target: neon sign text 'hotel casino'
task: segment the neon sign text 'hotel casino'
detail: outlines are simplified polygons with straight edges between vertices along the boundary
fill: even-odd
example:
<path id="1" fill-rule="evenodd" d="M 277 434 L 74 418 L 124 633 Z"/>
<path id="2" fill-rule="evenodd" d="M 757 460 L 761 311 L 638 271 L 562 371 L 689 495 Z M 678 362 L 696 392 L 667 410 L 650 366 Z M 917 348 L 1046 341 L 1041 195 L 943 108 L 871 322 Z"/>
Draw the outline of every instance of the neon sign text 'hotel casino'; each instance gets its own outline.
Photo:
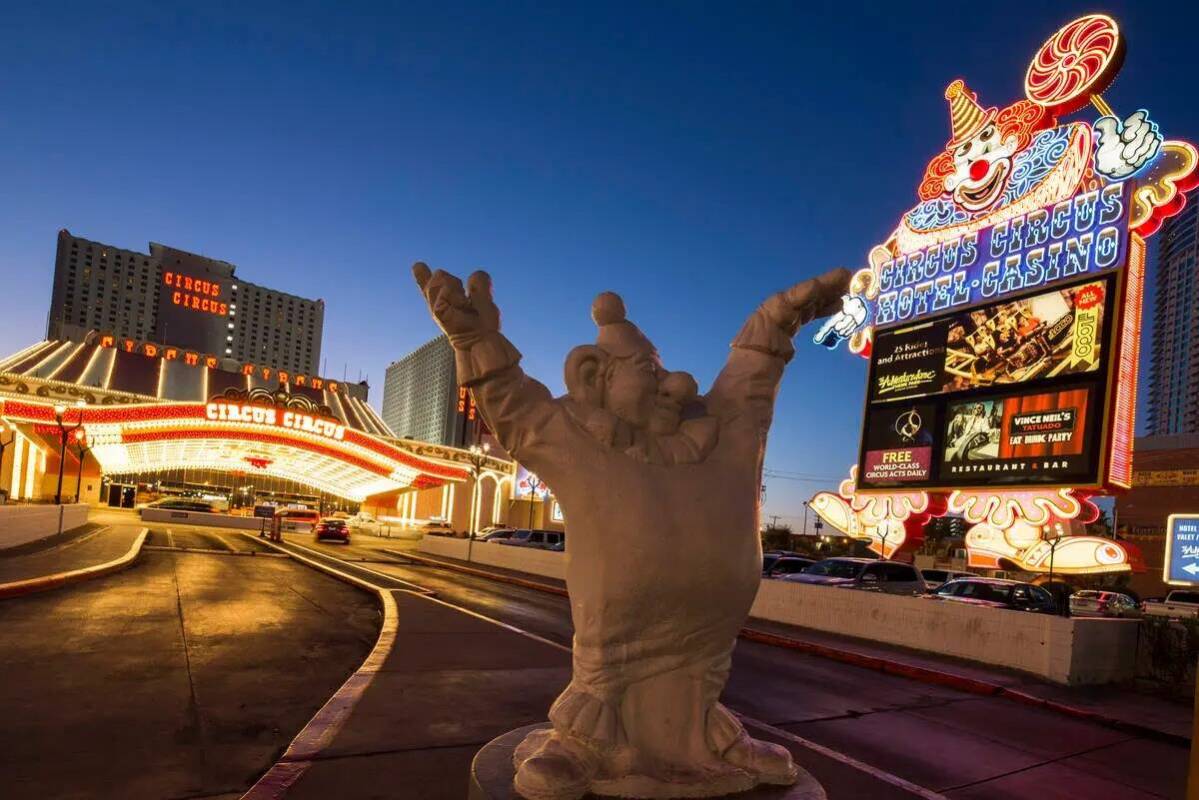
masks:
<path id="1" fill-rule="evenodd" d="M 1127 255 L 1126 184 L 1122 182 L 1103 187 L 1026 214 L 899 257 L 881 265 L 879 292 L 873 310 L 875 326 L 906 322 L 957 307 L 1122 266 Z"/>

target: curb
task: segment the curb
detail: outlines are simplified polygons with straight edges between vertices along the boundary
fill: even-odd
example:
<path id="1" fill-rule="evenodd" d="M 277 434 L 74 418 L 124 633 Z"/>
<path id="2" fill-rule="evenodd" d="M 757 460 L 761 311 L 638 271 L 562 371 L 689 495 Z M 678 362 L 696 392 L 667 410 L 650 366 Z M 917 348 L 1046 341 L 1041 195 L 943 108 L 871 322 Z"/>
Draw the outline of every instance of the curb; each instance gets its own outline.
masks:
<path id="1" fill-rule="evenodd" d="M 115 573 L 131 566 L 140 554 L 148 533 L 148 528 L 142 528 L 127 553 L 113 560 L 88 567 L 51 574 L 23 580 L 0 584 L 0 599 L 6 599 L 50 590 Z"/>
<path id="2" fill-rule="evenodd" d="M 241 796 L 241 800 L 280 800 L 311 766 L 322 750 L 330 744 L 347 720 L 377 673 L 381 670 L 395 643 L 398 626 L 398 610 L 392 592 L 401 590 L 381 589 L 362 579 L 292 552 L 267 540 L 266 545 L 291 558 L 324 573 L 376 595 L 381 605 L 383 620 L 378 638 L 366 658 L 295 736 L 282 756 Z"/>
<path id="3" fill-rule="evenodd" d="M 996 683 L 952 673 L 766 632 L 745 626 L 739 633 L 739 638 L 781 648 L 789 649 L 933 685 L 943 686 L 971 694 L 1000 698 L 1023 705 L 1036 707 L 1145 738 L 1190 748 L 1191 738 L 1037 696 Z M 491 572 L 438 559 L 384 550 L 391 554 L 475 576 L 542 591 L 560 596 L 569 596 L 566 590 L 544 583 Z"/>

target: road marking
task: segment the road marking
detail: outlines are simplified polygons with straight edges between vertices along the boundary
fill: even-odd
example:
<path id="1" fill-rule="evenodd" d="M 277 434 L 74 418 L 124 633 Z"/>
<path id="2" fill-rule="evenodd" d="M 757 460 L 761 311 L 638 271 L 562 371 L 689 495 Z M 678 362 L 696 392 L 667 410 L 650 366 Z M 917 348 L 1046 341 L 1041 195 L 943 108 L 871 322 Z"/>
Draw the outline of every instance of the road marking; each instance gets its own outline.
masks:
<path id="1" fill-rule="evenodd" d="M 772 735 L 786 740 L 869 775 L 878 780 L 911 793 L 925 800 L 950 800 L 947 796 L 918 785 L 861 761 L 850 756 L 784 730 L 744 715 L 734 712 L 749 727 L 755 727 Z"/>
<path id="2" fill-rule="evenodd" d="M 422 594 L 433 595 L 435 591 L 363 565 L 359 563 L 350 562 L 332 554 L 317 550 L 289 541 L 283 540 L 290 546 L 344 564 L 349 567 L 367 572 L 388 580 L 410 587 L 412 591 Z M 367 582 L 363 583 L 373 589 L 385 591 L 389 588 L 376 586 Z"/>
<path id="3" fill-rule="evenodd" d="M 169 528 L 165 529 L 168 544 L 167 546 L 172 548 L 176 547 L 173 536 L 173 531 Z"/>

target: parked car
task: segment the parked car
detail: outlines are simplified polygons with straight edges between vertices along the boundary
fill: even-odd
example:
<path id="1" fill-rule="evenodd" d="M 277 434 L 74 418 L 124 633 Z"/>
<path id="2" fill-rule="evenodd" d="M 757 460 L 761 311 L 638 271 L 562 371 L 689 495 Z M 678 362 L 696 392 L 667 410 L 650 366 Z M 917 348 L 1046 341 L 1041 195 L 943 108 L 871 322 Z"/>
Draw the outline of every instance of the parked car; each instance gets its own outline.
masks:
<path id="1" fill-rule="evenodd" d="M 319 512 L 311 509 L 285 508 L 276 511 L 275 515 L 280 531 L 301 532 L 310 531 L 321 519 Z"/>
<path id="2" fill-rule="evenodd" d="M 443 521 L 437 520 L 430 520 L 419 528 L 424 535 L 430 535 L 454 537 L 459 537 L 459 534 L 449 525 Z"/>
<path id="3" fill-rule="evenodd" d="M 1011 580 L 977 577 L 949 580 L 929 596 L 937 599 L 985 607 L 1053 614 L 1057 613 L 1057 606 L 1051 594 L 1043 588 L 1032 584 Z"/>
<path id="4" fill-rule="evenodd" d="M 934 590 L 948 581 L 960 578 L 977 577 L 974 573 L 932 568 L 928 568 L 919 570 L 929 590 Z"/>
<path id="5" fill-rule="evenodd" d="M 846 557 L 834 557 L 817 562 L 802 572 L 781 576 L 779 580 L 801 583 L 859 589 L 905 595 L 926 593 L 926 587 L 923 579 L 914 566 L 902 562 L 874 559 Z"/>
<path id="6" fill-rule="evenodd" d="M 1068 600 L 1071 617 L 1138 617 L 1142 614 L 1139 604 L 1132 598 L 1127 595 L 1116 592 L 1097 590 L 1079 590 L 1070 595 Z"/>
<path id="7" fill-rule="evenodd" d="M 319 542 L 324 539 L 335 539 L 349 545 L 351 532 L 346 520 L 341 518 L 327 517 L 318 521 L 313 528 L 315 541 Z"/>
<path id="8" fill-rule="evenodd" d="M 343 518 L 352 530 L 356 530 L 369 533 L 378 533 L 381 526 L 377 518 L 368 512 L 360 511 L 353 515 L 347 515 L 343 517 L 339 515 L 333 515 L 337 518 Z"/>
<path id="9" fill-rule="evenodd" d="M 1171 590 L 1164 600 L 1146 600 L 1142 606 L 1145 616 L 1151 616 L 1194 619 L 1199 617 L 1199 591 L 1185 590 Z"/>
<path id="10" fill-rule="evenodd" d="M 512 536 L 495 540 L 498 544 L 512 546 L 525 547 L 550 550 L 564 550 L 565 535 L 563 532 L 537 529 L 530 530 L 522 529 L 513 532 Z"/>
<path id="11" fill-rule="evenodd" d="M 763 578 L 780 578 L 784 576 L 799 573 L 817 563 L 816 559 L 794 556 L 781 556 L 772 558 L 768 567 L 764 563 Z"/>
<path id="12" fill-rule="evenodd" d="M 502 527 L 490 526 L 479 533 L 476 537 L 484 541 L 493 542 L 509 538 L 518 531 L 517 529 Z"/>

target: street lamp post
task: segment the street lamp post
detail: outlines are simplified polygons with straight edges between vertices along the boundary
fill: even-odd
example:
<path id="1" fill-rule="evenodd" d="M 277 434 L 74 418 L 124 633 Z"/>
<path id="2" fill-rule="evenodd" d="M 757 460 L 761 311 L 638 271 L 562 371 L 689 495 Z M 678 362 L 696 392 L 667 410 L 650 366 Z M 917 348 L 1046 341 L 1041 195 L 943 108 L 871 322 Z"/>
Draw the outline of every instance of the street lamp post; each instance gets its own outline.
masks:
<path id="1" fill-rule="evenodd" d="M 79 400 L 75 405 L 79 410 L 76 424 L 68 427 L 64 423 L 64 418 L 67 408 L 62 404 L 56 404 L 54 408 L 55 420 L 59 430 L 60 446 L 58 477 L 55 499 L 55 505 L 61 505 L 61 494 L 65 461 L 65 455 L 69 435 L 82 426 L 82 408 L 84 404 L 83 400 Z"/>
<path id="2" fill-rule="evenodd" d="M 86 443 L 87 440 L 85 431 L 81 430 L 76 430 L 74 435 L 78 449 L 78 460 L 79 460 L 75 498 L 76 503 L 80 502 L 82 476 L 83 463 L 87 453 L 90 452 L 90 448 Z"/>
<path id="3" fill-rule="evenodd" d="M 802 534 L 805 538 L 807 535 L 807 523 L 808 515 L 809 501 L 805 500 L 803 503 L 804 510 L 802 528 Z"/>
<path id="4" fill-rule="evenodd" d="M 529 529 L 533 529 L 534 513 L 534 504 L 537 498 L 537 494 L 545 485 L 543 481 L 531 472 L 528 479 L 530 488 L 529 502 L 530 506 L 529 519 Z"/>
<path id="5" fill-rule="evenodd" d="M 469 449 L 472 479 L 472 495 L 468 525 L 469 536 L 468 543 L 468 554 L 467 561 L 471 562 L 473 543 L 476 537 L 476 520 L 478 512 L 478 505 L 481 500 L 479 481 L 483 465 L 486 461 L 490 446 L 489 442 L 482 445 L 471 445 Z"/>

